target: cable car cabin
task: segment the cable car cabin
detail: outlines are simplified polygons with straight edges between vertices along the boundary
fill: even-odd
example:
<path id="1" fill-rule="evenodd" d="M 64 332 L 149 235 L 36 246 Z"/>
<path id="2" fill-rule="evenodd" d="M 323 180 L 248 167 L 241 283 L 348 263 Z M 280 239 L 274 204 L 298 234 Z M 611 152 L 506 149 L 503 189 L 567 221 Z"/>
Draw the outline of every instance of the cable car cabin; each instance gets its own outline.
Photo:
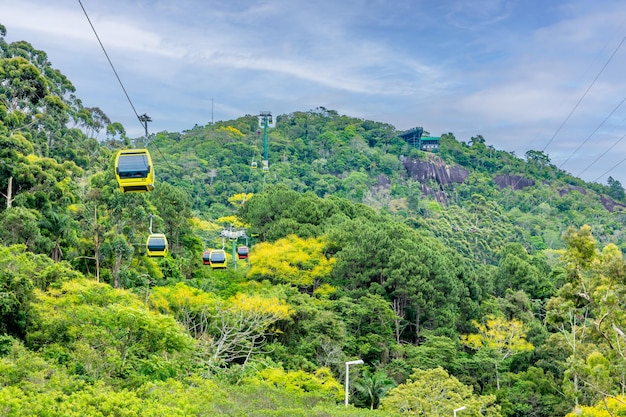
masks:
<path id="1" fill-rule="evenodd" d="M 121 191 L 125 193 L 130 192 L 145 192 L 154 190 L 154 170 L 151 158 L 147 149 L 128 149 L 118 151 L 115 162 L 115 172 L 117 181 Z"/>
<path id="2" fill-rule="evenodd" d="M 249 250 L 247 246 L 239 246 L 237 249 L 238 260 L 239 259 L 246 259 L 248 258 Z"/>
<path id="3" fill-rule="evenodd" d="M 226 254 L 224 250 L 212 250 L 209 257 L 210 259 L 210 264 L 213 269 L 222 269 L 227 267 L 226 260 Z"/>
<path id="4" fill-rule="evenodd" d="M 211 251 L 207 250 L 208 251 L 204 251 L 202 258 L 203 264 L 205 265 L 209 265 L 211 264 L 210 259 Z"/>
<path id="5" fill-rule="evenodd" d="M 252 161 L 250 166 L 252 167 L 250 168 L 256 169 L 258 167 L 258 163 L 256 161 Z"/>
<path id="6" fill-rule="evenodd" d="M 163 234 L 152 234 L 148 237 L 146 245 L 147 255 L 151 257 L 165 257 L 167 253 L 168 242 L 166 236 Z"/>

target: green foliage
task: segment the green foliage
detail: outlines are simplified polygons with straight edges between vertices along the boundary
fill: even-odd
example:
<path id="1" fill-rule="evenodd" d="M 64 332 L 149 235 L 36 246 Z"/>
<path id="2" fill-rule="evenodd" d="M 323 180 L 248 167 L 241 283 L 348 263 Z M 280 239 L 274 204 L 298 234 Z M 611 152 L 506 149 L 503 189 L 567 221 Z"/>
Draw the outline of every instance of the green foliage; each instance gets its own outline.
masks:
<path id="1" fill-rule="evenodd" d="M 38 295 L 38 300 L 33 306 L 37 318 L 29 331 L 28 340 L 30 345 L 44 351 L 61 351 L 73 358 L 67 365 L 70 370 L 90 381 L 119 379 L 125 385 L 133 385 L 146 379 L 164 379 L 175 375 L 185 359 L 193 344 L 172 317 L 160 315 L 147 309 L 140 300 L 126 291 L 114 289 L 107 285 L 85 280 L 77 280 L 64 283 L 59 289 L 53 288 Z"/>
<path id="2" fill-rule="evenodd" d="M 361 396 L 365 397 L 372 410 L 378 407 L 381 398 L 385 396 L 388 391 L 396 385 L 393 379 L 389 378 L 384 371 L 379 371 L 372 373 L 368 370 L 366 370 L 360 379 L 354 382 L 355 387 Z"/>
<path id="3" fill-rule="evenodd" d="M 265 368 L 255 377 L 260 379 L 265 382 L 277 387 L 282 387 L 289 391 L 307 392 L 316 394 L 339 402 L 343 397 L 343 388 L 333 377 L 329 369 L 325 368 L 318 369 L 312 374 L 300 370 L 296 371 L 286 371 L 282 369 L 274 368 Z"/>
<path id="4" fill-rule="evenodd" d="M 455 334 L 454 324 L 460 313 L 458 303 L 460 299 L 470 296 L 465 284 L 455 272 L 460 268 L 460 260 L 434 239 L 397 223 L 381 221 L 376 223 L 355 220 L 346 222 L 330 235 L 330 239 L 343 249 L 336 254 L 337 261 L 333 270 L 334 286 L 343 288 L 349 293 L 357 295 L 367 291 L 385 297 L 394 307 L 394 311 L 398 317 L 395 324 L 397 343 L 402 337 L 414 341 L 423 329 L 437 329 L 442 333 Z M 405 329 L 405 334 L 401 335 L 401 328 Z"/>
<path id="5" fill-rule="evenodd" d="M 69 80 L 52 66 L 46 54 L 24 41 L 6 43 L 6 29 L 0 26 L 0 218 L 0 408 L 14 415 L 393 415 L 400 407 L 380 412 L 337 405 L 337 386 L 347 358 L 364 358 L 366 372 L 355 376 L 355 405 L 375 408 L 389 376 L 414 406 L 430 394 L 425 388 L 438 378 L 469 405 L 462 415 L 498 415 L 493 397 L 479 399 L 458 385 L 451 375 L 481 393 L 494 393 L 504 415 L 562 416 L 578 401 L 580 414 L 603 415 L 594 404 L 611 404 L 626 381 L 626 362 L 622 347 L 626 330 L 623 187 L 612 177 L 606 184 L 588 184 L 556 168 L 545 153 L 529 149 L 523 158 L 495 149 L 480 133 L 463 142 L 444 132 L 437 156 L 411 148 L 392 125 L 345 116 L 324 108 L 276 116 L 276 127 L 268 131 L 270 171 L 254 170 L 250 163 L 262 159 L 257 117 L 249 115 L 180 132 L 159 132 L 151 141 L 158 188 L 147 194 L 122 194 L 113 173 L 113 154 L 121 147 L 146 145 L 96 107 L 84 107 Z M 250 258 L 223 272 L 200 265 L 203 243 L 219 248 L 221 226 L 244 226 L 249 237 Z M 143 256 L 151 218 L 154 231 L 167 233 L 171 255 L 161 260 Z M 320 368 L 332 388 L 325 392 L 314 375 Z M 415 159 L 429 166 L 422 172 L 410 171 Z M 478 349 L 463 349 L 458 334 L 474 335 L 461 340 Z M 450 414 L 449 405 L 435 412 Z"/>
<path id="6" fill-rule="evenodd" d="M 562 395 L 557 391 L 558 381 L 549 373 L 544 373 L 542 368 L 531 367 L 526 371 L 515 374 L 510 373 L 503 374 L 503 382 L 501 390 L 497 394 L 498 401 L 502 407 L 502 414 L 508 416 L 530 415 L 543 416 L 547 417 L 551 416 L 564 415 L 572 408 L 573 404 L 563 399 Z"/>
<path id="7" fill-rule="evenodd" d="M 45 256 L 33 254 L 27 251 L 26 245 L 16 245 L 8 247 L 0 246 L 0 334 L 6 334 L 24 338 L 29 324 L 34 319 L 31 315 L 35 288 L 45 289 L 52 285 L 57 286 L 68 279 L 81 275 L 70 269 L 65 263 L 53 263 L 51 259 Z"/>
<path id="8" fill-rule="evenodd" d="M 425 416 L 448 415 L 452 414 L 454 408 L 462 404 L 467 408 L 463 411 L 464 415 L 473 416 L 500 416 L 499 407 L 495 402 L 495 396 L 476 396 L 473 392 L 472 388 L 464 385 L 440 367 L 432 370 L 415 370 L 410 379 L 390 391 L 387 397 L 383 398 L 381 402 L 381 409 L 385 410 L 400 412 L 408 416 Z"/>

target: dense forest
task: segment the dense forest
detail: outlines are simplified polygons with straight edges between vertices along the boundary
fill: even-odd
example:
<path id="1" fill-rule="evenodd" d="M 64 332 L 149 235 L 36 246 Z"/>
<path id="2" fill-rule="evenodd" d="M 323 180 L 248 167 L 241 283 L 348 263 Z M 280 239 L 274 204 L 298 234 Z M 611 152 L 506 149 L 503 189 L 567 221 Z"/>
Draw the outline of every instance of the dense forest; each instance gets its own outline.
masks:
<path id="1" fill-rule="evenodd" d="M 133 139 L 98 107 L 85 107 L 72 84 L 41 52 L 26 41 L 6 43 L 6 28 L 0 27 L 0 416 L 452 416 L 614 416 L 626 414 L 626 337 L 625 192 L 620 182 L 610 177 L 607 184 L 587 183 L 557 168 L 545 153 L 531 149 L 522 157 L 494 148 L 480 135 L 459 141 L 452 132 L 441 133 L 438 153 L 422 152 L 403 140 L 394 125 L 347 116 L 323 107 L 275 116 L 275 126 L 263 132 L 256 114 Z M 152 192 L 122 193 L 116 179 L 115 156 L 120 149 L 148 148 L 154 164 L 155 188 Z M 163 257 L 148 257 L 146 240 L 154 231 L 168 236 L 168 254 Z M 228 268 L 217 269 L 203 263 L 204 251 L 225 249 Z M 269 170 L 257 168 L 267 143 Z M 239 246 L 250 247 L 247 260 L 235 255 Z"/>

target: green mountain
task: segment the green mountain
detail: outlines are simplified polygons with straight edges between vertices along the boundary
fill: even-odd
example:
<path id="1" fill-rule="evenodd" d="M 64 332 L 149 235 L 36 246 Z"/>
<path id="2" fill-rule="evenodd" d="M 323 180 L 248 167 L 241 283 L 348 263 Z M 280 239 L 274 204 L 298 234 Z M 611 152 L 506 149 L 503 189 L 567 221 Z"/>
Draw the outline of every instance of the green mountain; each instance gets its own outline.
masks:
<path id="1" fill-rule="evenodd" d="M 624 241 L 622 232 L 626 202 L 623 186 L 611 177 L 607 185 L 589 184 L 557 168 L 544 153 L 530 149 L 522 158 L 488 145 L 481 135 L 464 142 L 441 132 L 438 153 L 419 151 L 389 124 L 354 118 L 323 108 L 275 116 L 275 126 L 264 132 L 255 114 L 179 132 L 160 132 L 149 138 L 129 138 L 121 124 L 111 121 L 98 107 L 84 107 L 70 81 L 51 65 L 45 54 L 26 42 L 5 43 L 5 27 L 0 28 L 0 318 L 0 410 L 7 415 L 147 415 L 247 415 L 252 416 L 449 415 L 461 404 L 467 416 L 564 416 L 577 406 L 577 415 L 597 415 L 596 404 L 618 415 L 626 366 L 622 348 L 626 331 Z M 121 193 L 115 176 L 116 151 L 133 146 L 150 150 L 156 182 L 154 192 Z M 147 257 L 146 240 L 154 233 L 166 234 L 169 245 L 166 257 Z M 216 270 L 202 261 L 204 251 L 225 249 L 228 267 Z M 350 371 L 350 407 L 344 407 L 343 385 Z M 237 259 L 237 247 L 249 246 L 249 259 Z M 268 170 L 262 169 L 267 149 Z"/>

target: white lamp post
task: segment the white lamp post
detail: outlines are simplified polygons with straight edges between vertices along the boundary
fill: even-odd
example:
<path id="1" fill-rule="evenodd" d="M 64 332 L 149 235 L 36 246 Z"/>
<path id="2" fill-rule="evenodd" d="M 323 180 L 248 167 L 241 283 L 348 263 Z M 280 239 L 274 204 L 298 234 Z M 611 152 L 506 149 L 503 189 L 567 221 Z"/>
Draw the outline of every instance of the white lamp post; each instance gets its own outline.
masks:
<path id="1" fill-rule="evenodd" d="M 350 365 L 354 365 L 363 364 L 364 362 L 365 361 L 358 359 L 360 360 L 357 360 L 345 362 L 346 367 L 345 386 L 345 404 L 346 408 L 348 406 L 349 386 L 349 367 Z"/>
<path id="2" fill-rule="evenodd" d="M 460 411 L 465 410 L 466 408 L 466 406 L 463 406 L 453 410 L 454 416 L 455 417 L 457 416 L 457 412 Z"/>

